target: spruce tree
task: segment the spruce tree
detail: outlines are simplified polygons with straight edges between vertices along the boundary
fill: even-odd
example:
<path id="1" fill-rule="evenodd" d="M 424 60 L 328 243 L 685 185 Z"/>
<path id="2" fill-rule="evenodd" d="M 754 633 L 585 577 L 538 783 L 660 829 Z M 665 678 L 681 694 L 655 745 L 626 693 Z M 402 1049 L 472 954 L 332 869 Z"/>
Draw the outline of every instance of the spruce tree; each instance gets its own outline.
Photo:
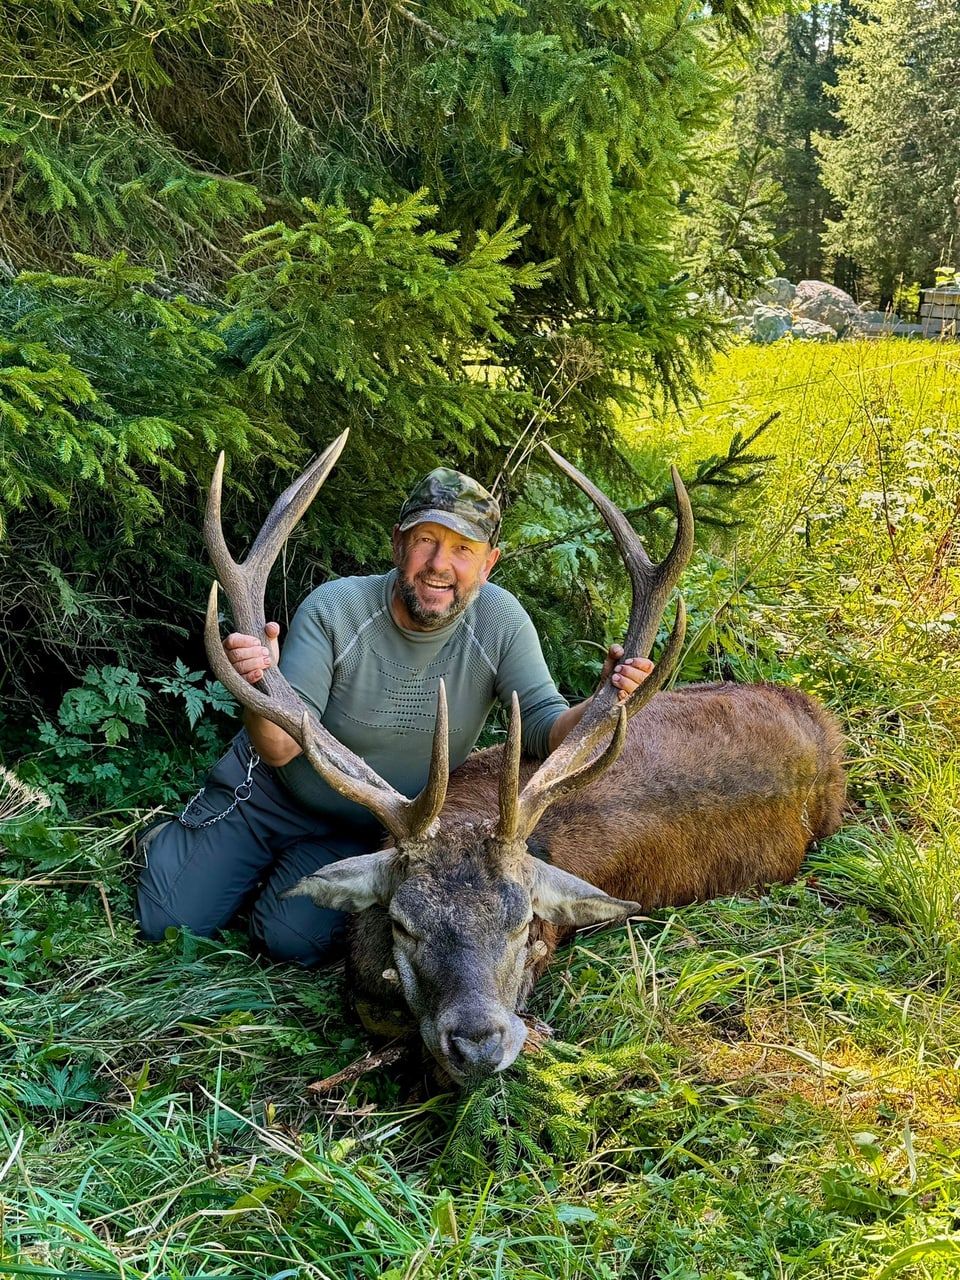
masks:
<path id="1" fill-rule="evenodd" d="M 523 482 L 525 452 L 545 430 L 617 487 L 623 471 L 614 430 L 619 415 L 653 394 L 677 395 L 714 344 L 708 317 L 685 275 L 679 194 L 700 170 L 704 140 L 725 109 L 733 79 L 731 51 L 764 2 L 691 9 L 664 0 L 435 0 L 429 7 L 394 0 L 0 2 L 0 56 L 5 68 L 0 155 L 8 656 L 79 646 L 73 664 L 120 649 L 133 665 L 170 654 L 205 593 L 198 529 L 202 488 L 218 447 L 232 453 L 230 513 L 240 543 L 262 510 L 264 494 L 343 424 L 355 429 L 347 454 L 288 560 L 291 599 L 329 568 L 383 563 L 384 527 L 416 474 L 441 459 L 500 482 L 505 498 Z M 43 566 L 26 584 L 17 576 L 24 562 Z"/>
<path id="2" fill-rule="evenodd" d="M 960 4 L 955 0 L 864 0 L 845 40 L 836 93 L 836 109 L 845 129 L 834 138 L 820 138 L 824 181 L 841 210 L 828 227 L 827 244 L 833 251 L 850 254 L 862 263 L 877 301 L 885 305 L 893 301 L 899 279 L 932 284 L 939 263 L 954 265 L 960 218 L 957 199 L 960 188 Z"/>
<path id="3" fill-rule="evenodd" d="M 831 89 L 836 83 L 839 46 L 850 17 L 848 0 L 828 0 L 777 20 L 780 36 L 773 43 L 770 65 L 774 91 L 758 115 L 758 126 L 778 145 L 778 171 L 786 199 L 775 224 L 786 272 L 793 280 L 834 276 L 836 284 L 846 287 L 852 283 L 847 263 L 825 253 L 823 240 L 827 219 L 837 214 L 835 202 L 821 180 L 817 138 L 834 136 L 841 128 L 833 113 Z"/>
<path id="4" fill-rule="evenodd" d="M 837 216 L 838 206 L 821 180 L 817 139 L 835 135 L 842 125 L 835 117 L 831 89 L 836 82 L 839 45 L 849 18 L 849 0 L 818 0 L 797 12 L 780 13 L 765 20 L 751 58 L 751 70 L 739 94 L 730 133 L 749 163 L 740 166 L 742 172 L 751 173 L 749 162 L 759 169 L 768 186 L 757 184 L 752 198 L 766 194 L 766 202 L 759 207 L 783 271 L 793 280 L 830 277 L 845 289 L 853 283 L 849 260 L 826 252 L 822 243 L 828 218 Z M 771 186 L 774 177 L 780 192 L 776 196 Z"/>

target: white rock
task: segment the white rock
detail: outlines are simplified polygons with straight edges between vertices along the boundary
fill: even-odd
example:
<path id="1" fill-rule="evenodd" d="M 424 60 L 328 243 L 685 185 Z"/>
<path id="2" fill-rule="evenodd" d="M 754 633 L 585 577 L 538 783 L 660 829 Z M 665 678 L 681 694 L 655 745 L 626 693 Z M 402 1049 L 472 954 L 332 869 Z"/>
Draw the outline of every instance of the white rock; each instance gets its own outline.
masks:
<path id="1" fill-rule="evenodd" d="M 836 330 L 828 325 L 806 317 L 801 317 L 794 321 L 791 331 L 792 336 L 799 339 L 826 342 L 835 341 L 838 335 Z"/>
<path id="2" fill-rule="evenodd" d="M 763 344 L 773 343 L 790 331 L 792 323 L 790 314 L 785 308 L 761 305 L 755 309 L 752 319 L 752 325 L 754 340 Z"/>
<path id="3" fill-rule="evenodd" d="M 793 302 L 797 291 L 795 286 L 787 279 L 782 277 L 776 277 L 762 282 L 758 291 L 757 298 L 760 303 L 786 306 Z"/>

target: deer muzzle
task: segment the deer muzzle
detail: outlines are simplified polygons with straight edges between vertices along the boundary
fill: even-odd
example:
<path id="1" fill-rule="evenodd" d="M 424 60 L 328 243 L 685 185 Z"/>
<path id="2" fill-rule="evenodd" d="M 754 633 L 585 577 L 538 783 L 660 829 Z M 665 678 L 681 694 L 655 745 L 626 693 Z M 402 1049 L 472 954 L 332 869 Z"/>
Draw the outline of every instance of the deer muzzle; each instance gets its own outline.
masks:
<path id="1" fill-rule="evenodd" d="M 475 1084 L 512 1064 L 522 1047 L 526 1036 L 526 1027 L 519 1017 L 500 1008 L 482 1014 L 477 1011 L 468 1016 L 455 1010 L 446 1011 L 437 1022 L 435 1044 L 429 1043 L 433 1039 L 423 1026 L 424 1037 L 436 1058 L 455 1080 L 463 1084 Z"/>

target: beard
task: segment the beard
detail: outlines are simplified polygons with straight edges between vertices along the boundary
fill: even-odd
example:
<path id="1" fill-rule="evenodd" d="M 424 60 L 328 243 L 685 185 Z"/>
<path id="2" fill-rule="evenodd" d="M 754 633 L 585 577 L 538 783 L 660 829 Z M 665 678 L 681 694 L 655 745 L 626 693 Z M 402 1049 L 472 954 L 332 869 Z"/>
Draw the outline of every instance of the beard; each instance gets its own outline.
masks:
<path id="1" fill-rule="evenodd" d="M 448 625 L 463 613 L 477 596 L 481 583 L 476 583 L 470 589 L 462 590 L 454 582 L 450 603 L 445 609 L 438 611 L 424 609 L 416 592 L 415 582 L 419 576 L 426 579 L 427 575 L 415 575 L 414 579 L 409 578 L 402 567 L 397 567 L 397 591 L 409 615 L 420 629 L 427 630 L 439 629 Z"/>

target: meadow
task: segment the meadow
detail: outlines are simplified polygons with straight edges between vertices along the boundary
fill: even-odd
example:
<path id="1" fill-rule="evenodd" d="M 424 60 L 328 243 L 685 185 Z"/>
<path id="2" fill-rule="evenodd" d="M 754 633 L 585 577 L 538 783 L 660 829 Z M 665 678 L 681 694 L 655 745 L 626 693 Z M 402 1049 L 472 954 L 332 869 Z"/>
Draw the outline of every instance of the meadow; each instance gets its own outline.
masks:
<path id="1" fill-rule="evenodd" d="M 251 959 L 239 934 L 214 943 L 177 935 L 154 947 L 138 942 L 131 921 L 131 834 L 146 812 L 104 814 L 83 825 L 55 821 L 34 806 L 15 816 L 16 788 L 4 782 L 0 860 L 0 1275 L 149 1280 L 232 1276 L 263 1280 L 453 1280 L 814 1280 L 950 1280 L 960 1274 L 960 522 L 960 348 L 953 344 L 889 342 L 737 348 L 719 360 L 697 403 L 622 425 L 647 474 L 723 452 L 778 413 L 751 446 L 768 456 L 745 523 L 700 546 L 682 584 L 692 620 L 680 679 L 778 679 L 817 693 L 839 716 L 849 737 L 850 804 L 842 832 L 811 853 L 797 881 L 748 896 L 659 913 L 623 929 L 585 936 L 561 956 L 537 993 L 535 1009 L 557 1036 L 470 1098 L 425 1091 L 400 1064 L 365 1072 L 343 1085 L 310 1090 L 368 1052 L 335 974 L 313 975 Z"/>

